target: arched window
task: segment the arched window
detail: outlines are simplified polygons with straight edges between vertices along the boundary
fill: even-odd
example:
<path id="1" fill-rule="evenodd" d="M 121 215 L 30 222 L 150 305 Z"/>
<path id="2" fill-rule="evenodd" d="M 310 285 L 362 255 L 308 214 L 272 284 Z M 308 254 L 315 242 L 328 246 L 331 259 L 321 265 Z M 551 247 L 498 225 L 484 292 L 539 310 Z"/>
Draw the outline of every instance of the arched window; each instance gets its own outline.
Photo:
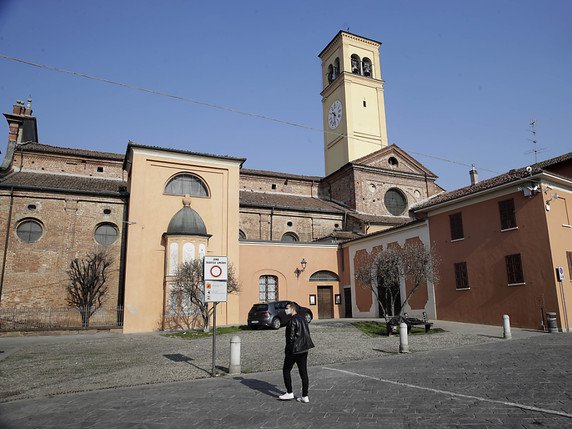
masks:
<path id="1" fill-rule="evenodd" d="M 94 234 L 96 242 L 101 245 L 111 245 L 117 240 L 118 236 L 118 231 L 117 227 L 113 224 L 109 223 L 102 223 L 97 226 Z"/>
<path id="2" fill-rule="evenodd" d="M 299 240 L 299 238 L 295 233 L 291 232 L 287 232 L 282 236 L 281 241 L 284 242 L 298 242 Z"/>
<path id="3" fill-rule="evenodd" d="M 19 239 L 26 243 L 33 243 L 38 241 L 41 237 L 43 233 L 43 227 L 39 220 L 33 219 L 24 219 L 17 225 L 16 230 L 17 235 Z"/>
<path id="4" fill-rule="evenodd" d="M 337 56 L 334 62 L 334 70 L 333 68 L 334 75 L 334 79 L 338 77 L 340 74 L 340 61 L 338 57 Z"/>
<path id="5" fill-rule="evenodd" d="M 243 232 L 245 231 L 239 230 L 239 240 L 246 240 L 246 238 L 247 238 L 245 233 Z"/>
<path id="6" fill-rule="evenodd" d="M 206 186 L 200 178 L 194 175 L 186 173 L 183 173 L 171 178 L 165 187 L 165 194 L 174 195 L 185 195 L 205 197 L 208 196 L 208 191 Z"/>
<path id="7" fill-rule="evenodd" d="M 272 302 L 278 300 L 278 279 L 276 276 L 268 275 L 264 275 L 259 277 L 259 302 L 263 303 L 268 302 Z"/>
<path id="8" fill-rule="evenodd" d="M 362 61 L 363 75 L 367 77 L 371 77 L 373 76 L 372 63 L 370 59 L 365 57 L 364 57 Z"/>
<path id="9" fill-rule="evenodd" d="M 384 203 L 388 211 L 393 215 L 398 216 L 402 214 L 405 210 L 407 206 L 407 201 L 405 196 L 400 190 L 396 188 L 392 188 L 385 193 L 384 199 Z"/>
<path id="10" fill-rule="evenodd" d="M 339 278 L 337 274 L 333 272 L 325 270 L 321 270 L 316 272 L 310 276 L 310 281 L 339 281 Z"/>
<path id="11" fill-rule="evenodd" d="M 351 56 L 351 71 L 354 75 L 355 74 L 361 75 L 361 62 L 359 56 L 355 54 L 354 54 L 352 55 Z"/>
<path id="12" fill-rule="evenodd" d="M 332 65 L 330 64 L 328 67 L 327 77 L 328 81 L 328 83 L 331 83 L 334 79 L 335 78 L 334 74 L 334 70 Z"/>
<path id="13" fill-rule="evenodd" d="M 195 246 L 193 243 L 187 242 L 183 244 L 183 263 L 188 263 L 192 262 L 195 258 Z"/>
<path id="14" fill-rule="evenodd" d="M 171 242 L 169 248 L 169 259 L 168 274 L 171 275 L 176 275 L 178 268 L 178 264 L 179 246 L 177 242 Z"/>

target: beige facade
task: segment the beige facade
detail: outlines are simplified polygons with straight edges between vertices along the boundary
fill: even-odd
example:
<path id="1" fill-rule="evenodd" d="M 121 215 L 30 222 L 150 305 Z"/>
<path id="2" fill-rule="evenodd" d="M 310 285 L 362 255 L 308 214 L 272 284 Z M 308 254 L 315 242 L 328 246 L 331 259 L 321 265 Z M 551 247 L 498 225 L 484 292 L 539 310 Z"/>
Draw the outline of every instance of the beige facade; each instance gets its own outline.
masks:
<path id="1" fill-rule="evenodd" d="M 203 220 L 210 237 L 206 243 L 205 256 L 227 256 L 230 263 L 239 268 L 239 201 L 238 197 L 239 169 L 244 160 L 240 159 L 216 157 L 180 151 L 174 151 L 131 144 L 127 148 L 125 167 L 129 175 L 129 203 L 127 251 L 125 277 L 125 299 L 124 332 L 137 332 L 161 329 L 164 325 L 164 312 L 168 295 L 169 259 L 169 240 L 162 239 L 172 218 L 182 208 L 184 195 L 169 194 L 164 190 L 170 180 L 181 174 L 188 174 L 200 179 L 207 189 L 207 196 L 190 196 L 191 207 Z M 228 302 L 217 307 L 220 324 L 238 323 L 238 297 L 230 294 Z M 194 256 L 199 258 L 200 248 Z M 196 241 L 189 237 L 189 242 Z"/>
<path id="2" fill-rule="evenodd" d="M 326 175 L 331 174 L 349 162 L 385 148 L 388 144 L 383 84 L 379 54 L 381 43 L 346 32 L 340 31 L 336 36 L 319 55 L 322 62 L 322 93 L 325 166 Z"/>

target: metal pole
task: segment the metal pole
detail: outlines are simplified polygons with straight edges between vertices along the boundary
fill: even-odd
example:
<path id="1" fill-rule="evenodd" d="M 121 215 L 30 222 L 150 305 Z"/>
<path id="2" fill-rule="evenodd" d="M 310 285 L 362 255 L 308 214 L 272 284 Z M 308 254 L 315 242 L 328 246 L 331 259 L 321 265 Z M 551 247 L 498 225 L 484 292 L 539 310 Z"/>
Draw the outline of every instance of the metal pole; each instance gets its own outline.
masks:
<path id="1" fill-rule="evenodd" d="M 214 309 L 213 310 L 213 336 L 212 357 L 212 377 L 216 376 L 215 370 L 216 352 L 216 312 L 217 302 L 214 302 L 213 305 Z"/>

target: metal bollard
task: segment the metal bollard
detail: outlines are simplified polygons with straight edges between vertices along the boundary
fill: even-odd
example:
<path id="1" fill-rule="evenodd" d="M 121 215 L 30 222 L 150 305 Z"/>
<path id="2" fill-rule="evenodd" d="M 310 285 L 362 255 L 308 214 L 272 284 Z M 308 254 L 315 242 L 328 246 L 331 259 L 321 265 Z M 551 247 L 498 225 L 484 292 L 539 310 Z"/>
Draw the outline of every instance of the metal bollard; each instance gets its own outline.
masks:
<path id="1" fill-rule="evenodd" d="M 400 341 L 399 352 L 402 353 L 409 353 L 408 340 L 408 335 L 407 330 L 408 332 L 407 324 L 403 322 L 401 322 L 399 326 L 400 336 Z"/>
<path id="2" fill-rule="evenodd" d="M 229 374 L 241 374 L 241 355 L 240 357 L 241 352 L 240 347 L 241 349 L 241 340 L 239 336 L 233 336 L 230 341 L 231 344 L 230 349 L 230 357 Z"/>
<path id="3" fill-rule="evenodd" d="M 508 315 L 503 315 L 503 338 L 506 339 L 511 339 L 510 320 L 510 319 Z"/>

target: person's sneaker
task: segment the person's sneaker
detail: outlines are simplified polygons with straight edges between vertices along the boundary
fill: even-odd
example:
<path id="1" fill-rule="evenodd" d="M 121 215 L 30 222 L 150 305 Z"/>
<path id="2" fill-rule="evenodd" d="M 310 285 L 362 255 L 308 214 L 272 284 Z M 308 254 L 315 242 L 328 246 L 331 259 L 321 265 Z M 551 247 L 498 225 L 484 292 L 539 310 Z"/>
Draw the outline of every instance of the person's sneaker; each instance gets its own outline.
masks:
<path id="1" fill-rule="evenodd" d="M 309 403 L 309 397 L 307 396 L 302 396 L 304 397 L 300 397 L 296 398 L 298 402 L 307 403 Z"/>
<path id="2" fill-rule="evenodd" d="M 280 401 L 281 400 L 290 400 L 294 399 L 294 394 L 292 393 L 286 393 L 279 396 Z"/>

